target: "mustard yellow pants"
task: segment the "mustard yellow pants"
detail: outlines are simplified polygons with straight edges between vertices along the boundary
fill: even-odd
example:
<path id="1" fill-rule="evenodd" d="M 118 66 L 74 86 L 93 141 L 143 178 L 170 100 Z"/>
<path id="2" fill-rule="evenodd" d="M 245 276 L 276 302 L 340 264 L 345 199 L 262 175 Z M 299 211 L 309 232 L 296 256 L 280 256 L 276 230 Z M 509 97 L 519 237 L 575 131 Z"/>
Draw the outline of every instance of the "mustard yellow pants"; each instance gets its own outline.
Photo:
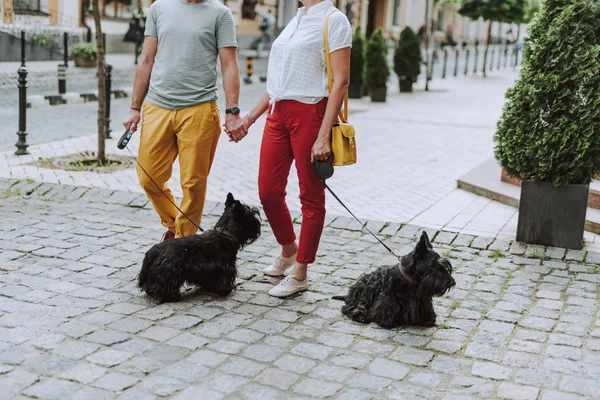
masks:
<path id="1" fill-rule="evenodd" d="M 200 226 L 206 194 L 207 180 L 214 158 L 221 130 L 219 109 L 216 103 L 210 102 L 178 110 L 168 110 L 146 103 L 143 107 L 142 122 L 138 161 L 169 198 L 176 202 L 167 184 L 172 174 L 172 166 L 179 155 L 180 179 L 183 195 L 180 209 Z M 179 213 L 176 209 L 158 189 L 138 165 L 137 172 L 139 181 L 160 218 L 164 227 L 176 229 L 176 237 L 188 236 L 196 233 L 197 229 L 189 220 Z"/>

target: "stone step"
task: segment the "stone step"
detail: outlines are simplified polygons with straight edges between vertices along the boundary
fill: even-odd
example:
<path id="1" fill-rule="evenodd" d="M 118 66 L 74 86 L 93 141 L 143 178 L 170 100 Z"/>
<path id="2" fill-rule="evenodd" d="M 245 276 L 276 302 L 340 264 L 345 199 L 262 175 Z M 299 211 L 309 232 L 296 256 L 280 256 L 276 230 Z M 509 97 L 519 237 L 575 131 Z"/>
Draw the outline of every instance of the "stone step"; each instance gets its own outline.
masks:
<path id="1" fill-rule="evenodd" d="M 462 189 L 514 207 L 518 208 L 520 197 L 520 181 L 502 175 L 503 171 L 494 158 L 491 158 L 457 180 L 457 186 Z M 600 181 L 594 181 L 590 186 L 590 192 L 586 217 L 585 230 L 593 233 L 600 234 L 600 207 L 591 207 L 594 206 L 600 206 Z"/>
<path id="2" fill-rule="evenodd" d="M 595 209 L 600 209 L 600 180 L 595 180 L 590 183 L 589 195 L 588 200 L 588 207 Z M 501 173 L 501 181 L 514 185 L 519 186 L 521 185 L 521 181 L 517 178 L 510 177 L 502 168 Z"/>

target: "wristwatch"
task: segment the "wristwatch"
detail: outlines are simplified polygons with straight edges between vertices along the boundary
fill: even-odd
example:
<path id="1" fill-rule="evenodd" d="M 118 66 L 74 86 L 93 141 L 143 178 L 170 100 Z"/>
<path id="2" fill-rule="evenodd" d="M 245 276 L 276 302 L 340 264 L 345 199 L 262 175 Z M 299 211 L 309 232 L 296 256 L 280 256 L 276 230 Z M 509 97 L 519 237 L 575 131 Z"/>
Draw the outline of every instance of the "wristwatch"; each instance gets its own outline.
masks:
<path id="1" fill-rule="evenodd" d="M 230 107 L 232 108 L 228 108 L 225 110 L 226 114 L 240 115 L 240 109 L 237 107 Z"/>

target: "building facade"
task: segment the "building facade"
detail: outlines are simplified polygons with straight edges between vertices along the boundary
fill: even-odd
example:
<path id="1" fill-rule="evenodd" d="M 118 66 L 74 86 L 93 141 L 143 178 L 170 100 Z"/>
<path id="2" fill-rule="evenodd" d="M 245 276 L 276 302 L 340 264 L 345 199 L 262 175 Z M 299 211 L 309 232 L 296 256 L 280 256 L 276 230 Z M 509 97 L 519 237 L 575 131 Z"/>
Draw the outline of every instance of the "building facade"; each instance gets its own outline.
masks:
<path id="1" fill-rule="evenodd" d="M 487 23 L 482 21 L 471 21 L 459 15 L 457 5 L 435 6 L 433 0 L 331 0 L 335 6 L 347 15 L 354 27 L 360 27 L 364 34 L 370 35 L 375 29 L 381 29 L 387 38 L 394 39 L 404 27 L 409 26 L 416 31 L 425 25 L 427 1 L 429 1 L 429 22 L 434 32 L 433 36 L 439 43 L 449 36 L 456 42 L 465 41 L 470 42 L 487 40 Z M 93 20 L 87 12 L 91 0 L 0 0 L 0 6 L 3 17 L 0 31 L 8 28 L 75 30 L 88 26 L 93 29 Z M 259 25 L 263 15 L 269 12 L 277 18 L 277 30 L 281 30 L 295 15 L 300 4 L 297 0 L 219 0 L 231 9 L 235 19 L 240 39 L 240 47 L 250 47 L 260 35 Z M 100 6 L 103 19 L 103 29 L 107 34 L 117 36 L 125 33 L 137 0 L 100 0 Z M 492 37 L 500 41 L 505 36 L 510 26 L 494 23 L 492 31 Z M 144 6 L 149 6 L 153 0 L 142 0 Z"/>

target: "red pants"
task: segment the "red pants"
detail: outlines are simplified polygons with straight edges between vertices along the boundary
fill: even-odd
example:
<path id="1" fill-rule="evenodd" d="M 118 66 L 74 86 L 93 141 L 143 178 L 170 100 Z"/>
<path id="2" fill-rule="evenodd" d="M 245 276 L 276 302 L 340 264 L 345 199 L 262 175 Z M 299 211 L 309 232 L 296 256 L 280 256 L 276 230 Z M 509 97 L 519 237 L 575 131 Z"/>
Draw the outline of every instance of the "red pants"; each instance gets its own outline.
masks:
<path id="1" fill-rule="evenodd" d="M 327 98 L 316 104 L 306 104 L 295 101 L 284 100 L 276 103 L 274 113 L 268 115 L 262 139 L 258 183 L 260 200 L 273 232 L 279 244 L 286 245 L 293 243 L 296 239 L 292 219 L 285 200 L 287 183 L 292 162 L 295 161 L 299 181 L 301 206 L 303 218 L 296 262 L 307 264 L 314 263 L 325 220 L 325 188 L 317 175 L 311 160 L 311 151 L 322 123 L 327 103 Z"/>

